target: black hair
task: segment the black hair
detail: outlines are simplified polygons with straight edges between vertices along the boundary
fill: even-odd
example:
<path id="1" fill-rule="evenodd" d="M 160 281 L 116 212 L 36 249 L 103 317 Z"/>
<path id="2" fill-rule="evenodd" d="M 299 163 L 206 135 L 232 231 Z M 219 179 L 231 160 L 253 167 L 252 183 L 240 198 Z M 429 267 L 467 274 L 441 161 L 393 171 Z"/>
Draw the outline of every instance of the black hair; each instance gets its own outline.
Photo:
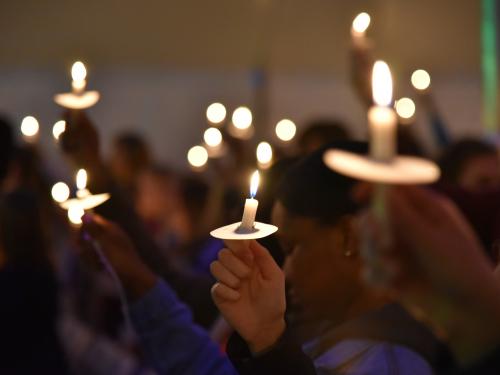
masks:
<path id="1" fill-rule="evenodd" d="M 308 123 L 298 138 L 298 145 L 303 150 L 307 149 L 308 145 L 313 142 L 320 141 L 322 146 L 335 141 L 343 141 L 351 138 L 346 125 L 343 121 L 336 119 L 321 118 L 323 119 L 317 119 Z"/>
<path id="2" fill-rule="evenodd" d="M 38 268 L 39 267 L 49 267 L 46 235 L 43 226 L 40 208 L 36 197 L 33 193 L 26 190 L 17 190 L 0 197 L 0 239 L 9 265 Z"/>
<path id="3" fill-rule="evenodd" d="M 334 224 L 343 216 L 355 213 L 360 209 L 360 205 L 351 198 L 351 189 L 356 182 L 356 180 L 334 172 L 324 163 L 323 158 L 324 153 L 327 149 L 334 148 L 364 154 L 369 150 L 366 142 L 345 141 L 331 143 L 297 162 L 284 176 L 279 189 L 277 198 L 290 213 L 295 215 L 314 219 L 323 224 L 329 225 Z"/>
<path id="4" fill-rule="evenodd" d="M 8 171 L 8 168 L 15 149 L 15 145 L 12 127 L 11 122 L 8 118 L 1 114 L 0 115 L 0 183 L 4 179 Z"/>
<path id="5" fill-rule="evenodd" d="M 439 160 L 439 162 L 441 169 L 441 181 L 449 183 L 457 183 L 467 162 L 477 157 L 484 156 L 497 155 L 497 151 L 494 145 L 488 143 L 477 139 L 470 138 L 466 138 L 450 145 L 442 154 Z"/>

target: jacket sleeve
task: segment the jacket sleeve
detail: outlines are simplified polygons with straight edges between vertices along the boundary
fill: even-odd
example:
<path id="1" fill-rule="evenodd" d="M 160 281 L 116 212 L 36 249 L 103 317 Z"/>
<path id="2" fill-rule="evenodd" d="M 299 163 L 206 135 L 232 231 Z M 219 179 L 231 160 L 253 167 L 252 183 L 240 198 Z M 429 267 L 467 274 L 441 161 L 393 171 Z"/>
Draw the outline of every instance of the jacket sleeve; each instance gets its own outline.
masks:
<path id="1" fill-rule="evenodd" d="M 289 339 L 285 334 L 274 347 L 264 353 L 253 356 L 244 340 L 238 334 L 233 334 L 229 339 L 227 351 L 229 357 L 240 375 L 255 375 L 253 374 L 264 375 L 284 374 L 291 375 L 315 375 L 316 371 L 312 360 L 302 350 L 301 346 Z"/>
<path id="2" fill-rule="evenodd" d="M 145 296 L 132 304 L 129 308 L 130 316 L 135 329 L 141 341 L 149 365 L 153 366 L 159 374 L 180 375 L 188 374 L 199 375 L 233 375 L 237 373 L 227 357 L 221 351 L 217 345 L 210 338 L 207 332 L 193 323 L 190 311 L 184 304 L 180 302 L 171 288 L 164 281 L 160 281 Z"/>

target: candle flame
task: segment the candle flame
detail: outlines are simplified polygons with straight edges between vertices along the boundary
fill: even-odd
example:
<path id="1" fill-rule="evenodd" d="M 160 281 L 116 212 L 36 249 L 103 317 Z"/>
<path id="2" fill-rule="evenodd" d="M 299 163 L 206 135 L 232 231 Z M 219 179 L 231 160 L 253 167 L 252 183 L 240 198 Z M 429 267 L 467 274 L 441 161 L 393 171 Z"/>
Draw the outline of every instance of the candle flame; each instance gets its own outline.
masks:
<path id="1" fill-rule="evenodd" d="M 85 80 L 87 73 L 85 65 L 80 61 L 77 61 L 72 65 L 71 74 L 73 81 L 78 81 L 80 82 Z"/>
<path id="2" fill-rule="evenodd" d="M 79 169 L 76 176 L 76 184 L 78 189 L 81 190 L 85 189 L 87 184 L 87 173 L 85 169 Z"/>
<path id="3" fill-rule="evenodd" d="M 392 79 L 390 70 L 387 64 L 383 61 L 380 60 L 375 62 L 372 73 L 372 87 L 373 99 L 376 104 L 380 106 L 390 106 L 392 99 Z"/>
<path id="4" fill-rule="evenodd" d="M 256 195 L 258 188 L 260 180 L 260 175 L 258 171 L 257 170 L 252 174 L 250 184 L 250 194 L 251 198 L 254 198 Z"/>
<path id="5" fill-rule="evenodd" d="M 371 19 L 368 13 L 364 12 L 363 12 L 359 14 L 358 14 L 353 21 L 352 26 L 352 30 L 357 34 L 364 34 L 370 25 Z"/>

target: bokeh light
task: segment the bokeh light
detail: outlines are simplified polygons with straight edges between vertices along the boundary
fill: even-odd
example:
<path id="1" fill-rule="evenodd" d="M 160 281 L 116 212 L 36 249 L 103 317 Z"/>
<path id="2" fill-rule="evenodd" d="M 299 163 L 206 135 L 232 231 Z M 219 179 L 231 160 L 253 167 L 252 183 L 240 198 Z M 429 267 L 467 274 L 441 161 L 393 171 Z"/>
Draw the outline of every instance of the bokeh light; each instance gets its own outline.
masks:
<path id="1" fill-rule="evenodd" d="M 252 124 L 252 114 L 249 108 L 245 107 L 239 107 L 233 112 L 232 117 L 232 121 L 234 126 L 239 129 L 245 129 L 249 128 Z"/>
<path id="2" fill-rule="evenodd" d="M 277 137 L 281 140 L 286 142 L 292 140 L 294 137 L 296 133 L 296 126 L 294 122 L 288 119 L 283 119 L 277 123 L 275 130 Z"/>
<path id="3" fill-rule="evenodd" d="M 203 167 L 207 162 L 208 160 L 208 153 L 206 149 L 202 146 L 197 145 L 188 150 L 187 158 L 190 165 L 197 168 Z"/>
<path id="4" fill-rule="evenodd" d="M 206 130 L 203 137 L 206 144 L 211 147 L 215 147 L 219 146 L 222 142 L 222 134 L 220 130 L 216 128 L 212 127 L 207 129 Z"/>
<path id="5" fill-rule="evenodd" d="M 68 186 L 68 185 L 63 182 L 58 182 L 52 186 L 51 193 L 52 197 L 56 202 L 61 203 L 65 201 L 69 198 L 70 194 L 70 190 Z"/>
<path id="6" fill-rule="evenodd" d="M 21 132 L 24 136 L 31 137 L 35 136 L 38 134 L 39 130 L 39 124 L 36 118 L 32 116 L 27 116 L 22 120 L 21 127 Z"/>
<path id="7" fill-rule="evenodd" d="M 419 69 L 419 70 L 414 71 L 411 77 L 411 82 L 414 87 L 418 90 L 425 90 L 429 87 L 431 83 L 431 79 L 429 73 L 423 69 Z"/>
<path id="8" fill-rule="evenodd" d="M 415 109 L 416 109 L 414 101 L 412 99 L 405 97 L 402 98 L 396 101 L 395 108 L 398 115 L 400 117 L 404 119 L 409 119 L 413 117 L 415 113 Z"/>
<path id="9" fill-rule="evenodd" d="M 219 124 L 225 120 L 226 116 L 226 109 L 224 105 L 220 103 L 211 103 L 213 104 L 209 105 L 206 111 L 206 116 L 208 121 L 213 124 Z"/>

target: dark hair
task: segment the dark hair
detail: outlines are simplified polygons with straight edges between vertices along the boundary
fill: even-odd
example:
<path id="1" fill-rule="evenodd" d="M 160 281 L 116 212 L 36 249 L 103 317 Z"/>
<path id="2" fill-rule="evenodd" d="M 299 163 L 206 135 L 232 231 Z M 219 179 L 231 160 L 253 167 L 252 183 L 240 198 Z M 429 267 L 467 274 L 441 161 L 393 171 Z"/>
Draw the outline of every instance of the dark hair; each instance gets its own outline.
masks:
<path id="1" fill-rule="evenodd" d="M 140 169 L 146 166 L 150 163 L 151 158 L 147 142 L 144 139 L 141 135 L 134 133 L 130 132 L 126 132 L 118 135 L 115 139 L 115 145 L 125 151 L 128 161 L 130 168 L 135 169 Z"/>
<path id="2" fill-rule="evenodd" d="M 46 238 L 42 223 L 40 208 L 35 195 L 27 191 L 19 190 L 7 194 L 1 197 L 0 202 L 0 238 L 8 263 L 12 265 L 28 267 L 48 267 L 49 263 L 48 258 Z"/>
<path id="3" fill-rule="evenodd" d="M 326 166 L 323 160 L 324 153 L 327 149 L 334 148 L 363 154 L 367 152 L 368 146 L 366 142 L 345 141 L 332 143 L 297 162 L 286 174 L 283 179 L 278 194 L 278 199 L 291 214 L 311 218 L 328 225 L 336 223 L 342 216 L 355 213 L 360 209 L 360 205 L 352 200 L 350 195 L 351 189 L 356 182 L 356 180 L 337 173 Z"/>
<path id="4" fill-rule="evenodd" d="M 4 179 L 7 173 L 9 164 L 11 160 L 14 151 L 15 145 L 12 127 L 10 120 L 6 117 L 0 113 L 0 182 Z"/>
<path id="5" fill-rule="evenodd" d="M 477 157 L 484 156 L 497 155 L 497 151 L 494 145 L 488 143 L 477 139 L 467 138 L 451 144 L 442 154 L 439 160 L 439 162 L 441 169 L 441 180 L 444 182 L 453 183 L 457 183 L 467 162 Z"/>
<path id="6" fill-rule="evenodd" d="M 319 119 L 309 122 L 298 138 L 298 144 L 301 149 L 304 150 L 312 143 L 321 142 L 321 147 L 334 141 L 342 141 L 350 139 L 350 135 L 344 122 L 336 119 L 325 119 Z"/>

